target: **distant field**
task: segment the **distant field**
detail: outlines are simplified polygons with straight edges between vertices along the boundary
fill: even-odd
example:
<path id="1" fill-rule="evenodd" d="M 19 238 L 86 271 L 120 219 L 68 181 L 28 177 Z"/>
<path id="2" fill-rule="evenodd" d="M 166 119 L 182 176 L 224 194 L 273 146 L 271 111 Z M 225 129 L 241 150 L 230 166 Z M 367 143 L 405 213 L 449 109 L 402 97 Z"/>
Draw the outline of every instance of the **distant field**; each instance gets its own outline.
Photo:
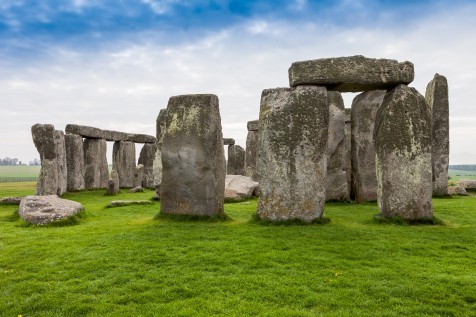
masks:
<path id="1" fill-rule="evenodd" d="M 476 180 L 476 171 L 469 171 L 455 170 L 451 170 L 450 168 L 449 173 L 449 177 L 451 177 L 451 180 L 458 180 L 462 179 L 471 180 Z"/>
<path id="2" fill-rule="evenodd" d="M 0 177 L 38 177 L 39 175 L 40 170 L 40 166 L 0 166 Z"/>

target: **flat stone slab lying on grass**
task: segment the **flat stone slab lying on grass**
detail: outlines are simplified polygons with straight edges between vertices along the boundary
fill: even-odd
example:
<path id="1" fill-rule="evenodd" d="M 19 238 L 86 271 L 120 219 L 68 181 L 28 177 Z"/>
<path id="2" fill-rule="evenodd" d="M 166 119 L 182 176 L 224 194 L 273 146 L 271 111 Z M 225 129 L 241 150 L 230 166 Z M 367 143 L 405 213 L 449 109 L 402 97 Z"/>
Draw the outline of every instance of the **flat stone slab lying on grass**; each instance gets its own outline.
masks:
<path id="1" fill-rule="evenodd" d="M 448 186 L 448 195 L 454 195 L 467 196 L 469 195 L 466 190 L 463 186 L 455 185 L 457 186 Z"/>
<path id="2" fill-rule="evenodd" d="M 327 58 L 304 61 L 294 62 L 289 69 L 289 82 L 291 87 L 295 87 L 301 85 L 311 85 L 326 86 L 328 90 L 334 90 L 342 92 L 354 92 L 384 89 L 390 89 L 399 84 L 408 84 L 412 82 L 414 78 L 414 67 L 412 63 L 407 61 L 400 63 L 396 60 L 367 58 L 360 55 L 347 57 Z"/>
<path id="3" fill-rule="evenodd" d="M 456 185 L 462 187 L 466 190 L 476 191 L 476 180 L 460 180 L 456 182 Z"/>
<path id="4" fill-rule="evenodd" d="M 21 200 L 19 208 L 19 216 L 25 221 L 37 225 L 43 225 L 70 217 L 78 213 L 84 209 L 81 203 L 61 198 L 55 195 L 47 195 L 45 196 L 26 196 Z"/>
<path id="5" fill-rule="evenodd" d="M 259 186 L 258 182 L 253 181 L 250 177 L 239 175 L 226 175 L 225 182 L 225 201 L 239 201 L 250 198 L 254 195 L 256 195 L 259 190 Z"/>
<path id="6" fill-rule="evenodd" d="M 23 197 L 3 197 L 0 201 L 1 204 L 8 204 L 15 205 L 19 205 Z"/>
<path id="7" fill-rule="evenodd" d="M 108 208 L 119 207 L 135 205 L 150 205 L 154 204 L 154 202 L 149 200 L 118 200 L 114 201 L 111 201 L 106 207 Z"/>

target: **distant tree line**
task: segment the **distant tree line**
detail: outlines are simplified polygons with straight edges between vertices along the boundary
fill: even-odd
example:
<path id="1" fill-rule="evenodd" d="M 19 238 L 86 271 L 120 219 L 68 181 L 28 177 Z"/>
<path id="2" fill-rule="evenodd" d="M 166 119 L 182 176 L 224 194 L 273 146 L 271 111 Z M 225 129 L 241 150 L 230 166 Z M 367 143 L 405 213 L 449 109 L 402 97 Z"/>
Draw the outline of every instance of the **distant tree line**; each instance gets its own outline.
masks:
<path id="1" fill-rule="evenodd" d="M 16 158 L 12 158 L 7 157 L 3 158 L 0 158 L 0 166 L 9 166 L 22 165 L 26 165 Z M 29 165 L 41 165 L 41 161 L 36 158 L 29 162 Z"/>
<path id="2" fill-rule="evenodd" d="M 449 165 L 449 169 L 455 170 L 468 171 L 476 171 L 476 165 L 472 164 L 467 164 L 469 165 Z"/>

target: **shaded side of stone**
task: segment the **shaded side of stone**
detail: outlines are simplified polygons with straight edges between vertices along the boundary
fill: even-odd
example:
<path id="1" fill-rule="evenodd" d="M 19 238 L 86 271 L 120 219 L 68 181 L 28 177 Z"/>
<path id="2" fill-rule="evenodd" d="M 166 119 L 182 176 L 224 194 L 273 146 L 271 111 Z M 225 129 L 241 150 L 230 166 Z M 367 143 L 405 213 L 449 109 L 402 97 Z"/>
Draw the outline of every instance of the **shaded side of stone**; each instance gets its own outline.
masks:
<path id="1" fill-rule="evenodd" d="M 400 63 L 396 60 L 367 58 L 363 56 L 359 56 L 331 58 L 326 58 L 306 61 L 294 62 L 289 69 L 289 78 L 290 86 L 293 87 L 300 85 L 317 85 L 326 86 L 328 90 L 334 90 L 342 92 L 354 92 L 392 88 L 400 83 L 408 84 L 414 80 L 414 69 L 413 64 L 407 61 Z"/>
<path id="2" fill-rule="evenodd" d="M 142 182 L 142 186 L 146 188 L 154 188 L 154 182 L 153 165 L 157 148 L 157 143 L 145 143 L 142 148 L 140 153 L 138 163 L 143 165 L 144 169 Z"/>
<path id="3" fill-rule="evenodd" d="M 31 129 L 33 141 L 40 155 L 41 163 L 41 167 L 38 181 L 36 187 L 36 195 L 55 195 L 58 193 L 59 183 L 59 177 L 58 173 L 59 171 L 57 153 L 57 145 L 55 138 L 56 131 L 53 125 L 49 124 L 34 124 Z"/>
<path id="4" fill-rule="evenodd" d="M 100 140 L 99 141 L 99 157 L 98 157 L 100 169 L 100 188 L 107 188 L 108 184 L 109 176 L 109 168 L 107 158 L 107 144 L 106 140 L 102 139 Z"/>
<path id="5" fill-rule="evenodd" d="M 166 131 L 163 142 L 162 151 L 163 176 L 161 186 L 161 213 L 168 214 L 182 214 L 211 216 L 223 214 L 225 177 L 225 161 L 223 145 L 223 139 L 218 98 L 214 95 L 204 94 L 202 95 L 190 95 L 174 96 L 169 99 L 166 117 Z"/>
<path id="6" fill-rule="evenodd" d="M 354 201 L 354 196 L 352 188 L 352 162 L 351 153 L 352 149 L 351 144 L 351 109 L 346 107 L 345 112 L 345 116 L 344 139 L 345 150 L 344 161 L 344 169 L 346 173 L 348 193 L 349 198 Z"/>
<path id="7" fill-rule="evenodd" d="M 82 137 L 92 139 L 99 139 L 104 138 L 104 136 L 102 130 L 98 128 L 87 126 L 72 124 L 67 124 L 65 128 L 65 132 L 71 134 L 81 135 Z"/>
<path id="8" fill-rule="evenodd" d="M 157 141 L 156 144 L 157 146 L 153 163 L 153 184 L 156 188 L 160 186 L 162 177 L 162 152 L 161 150 L 166 129 L 166 109 L 161 109 L 158 116 L 156 120 L 156 137 Z"/>
<path id="9" fill-rule="evenodd" d="M 228 149 L 227 173 L 227 174 L 232 175 L 245 175 L 245 151 L 241 146 L 237 145 L 230 145 L 229 144 Z"/>
<path id="10" fill-rule="evenodd" d="M 119 191 L 119 177 L 117 171 L 113 170 L 111 170 L 110 177 L 108 181 L 108 184 L 106 192 L 109 195 L 117 195 Z"/>
<path id="11" fill-rule="evenodd" d="M 59 130 L 55 130 L 55 141 L 56 153 L 58 168 L 58 184 L 57 195 L 60 196 L 67 191 L 67 162 L 65 142 L 65 137 L 64 132 Z"/>
<path id="12" fill-rule="evenodd" d="M 324 210 L 327 163 L 327 150 L 329 113 L 327 103 L 327 92 L 324 87 L 308 86 L 300 86 L 296 88 L 287 88 L 267 89 L 262 92 L 261 100 L 259 126 L 259 139 L 257 163 L 257 168 L 260 172 L 259 178 L 261 195 L 259 200 L 257 212 L 260 218 L 272 221 L 284 221 L 294 219 L 310 222 L 322 216 Z"/>
<path id="13" fill-rule="evenodd" d="M 347 201 L 349 198 L 346 172 L 344 167 L 345 151 L 345 116 L 344 103 L 341 94 L 335 91 L 330 91 L 327 93 L 329 112 L 328 145 L 327 153 L 328 157 L 327 165 L 326 192 L 326 200 L 336 200 Z"/>
<path id="14" fill-rule="evenodd" d="M 432 112 L 432 160 L 433 194 L 435 196 L 444 196 L 448 194 L 448 177 L 449 155 L 449 110 L 448 87 L 447 79 L 443 75 L 436 74 L 431 82 L 427 86 L 425 98 Z"/>
<path id="15" fill-rule="evenodd" d="M 258 138 L 259 134 L 258 131 L 248 131 L 246 142 L 245 165 L 245 175 L 253 179 L 254 181 L 258 181 L 258 174 L 256 169 L 256 165 L 258 145 Z"/>
<path id="16" fill-rule="evenodd" d="M 136 165 L 136 161 L 135 146 L 133 142 L 127 141 L 120 141 L 114 143 L 113 148 L 113 169 L 117 171 L 119 178 L 119 183 L 121 188 L 130 188 L 134 187 L 134 176 Z"/>
<path id="17" fill-rule="evenodd" d="M 362 93 L 356 96 L 352 103 L 352 124 L 351 142 L 352 160 L 352 176 L 354 200 L 358 203 L 377 200 L 377 180 L 375 160 L 374 137 L 374 129 L 377 112 L 383 101 L 386 93 L 386 90 L 376 90 Z"/>
<path id="18" fill-rule="evenodd" d="M 235 140 L 231 138 L 223 138 L 223 144 L 226 145 L 233 145 L 235 144 Z"/>
<path id="19" fill-rule="evenodd" d="M 99 158 L 101 150 L 101 139 L 97 139 L 85 138 L 83 143 L 84 163 L 85 172 L 84 176 L 85 188 L 88 189 L 94 189 L 101 188 L 101 163 Z"/>
<path id="20" fill-rule="evenodd" d="M 253 121 L 248 121 L 247 123 L 247 127 L 248 131 L 258 131 L 259 127 L 259 120 L 251 120 Z"/>
<path id="21" fill-rule="evenodd" d="M 381 106 L 378 111 L 374 131 L 374 141 L 376 156 L 376 161 L 378 188 L 378 204 L 381 215 L 385 217 L 393 217 L 398 216 L 403 219 L 412 220 L 430 219 L 433 217 L 432 196 L 431 145 L 432 141 L 431 124 L 431 112 L 423 96 L 419 94 L 416 90 L 405 85 L 400 85 L 387 93 Z"/>
<path id="22" fill-rule="evenodd" d="M 144 178 L 144 165 L 142 164 L 138 164 L 135 169 L 134 176 L 134 188 L 138 187 L 142 187 L 142 183 Z"/>
<path id="23" fill-rule="evenodd" d="M 66 159 L 67 165 L 67 191 L 77 191 L 85 189 L 84 178 L 85 169 L 84 164 L 83 140 L 82 136 L 73 134 L 66 134 L 65 137 Z"/>
<path id="24" fill-rule="evenodd" d="M 41 161 L 41 165 L 40 174 L 36 186 L 36 195 L 42 196 L 45 195 L 57 195 L 58 189 L 58 163 L 57 159 L 44 159 Z"/>

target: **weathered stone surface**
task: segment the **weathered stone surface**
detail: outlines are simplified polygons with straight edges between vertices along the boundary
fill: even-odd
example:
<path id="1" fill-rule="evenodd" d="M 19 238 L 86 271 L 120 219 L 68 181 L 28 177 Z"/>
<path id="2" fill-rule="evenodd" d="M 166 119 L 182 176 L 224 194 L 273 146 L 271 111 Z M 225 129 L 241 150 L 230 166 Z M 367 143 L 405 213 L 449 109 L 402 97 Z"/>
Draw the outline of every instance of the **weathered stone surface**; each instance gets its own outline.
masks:
<path id="1" fill-rule="evenodd" d="M 449 111 L 448 88 L 447 79 L 443 76 L 436 74 L 431 82 L 427 86 L 425 98 L 432 112 L 432 160 L 433 194 L 435 196 L 442 196 L 447 195 L 448 187 L 449 146 Z"/>
<path id="2" fill-rule="evenodd" d="M 455 185 L 457 186 L 448 186 L 448 195 L 456 195 L 467 196 L 469 195 L 466 190 L 463 186 Z"/>
<path id="3" fill-rule="evenodd" d="M 323 213 L 325 198 L 325 188 L 327 165 L 327 148 L 329 113 L 327 103 L 327 92 L 325 87 L 305 86 L 300 86 L 296 88 L 287 88 L 267 89 L 262 92 L 259 125 L 259 146 L 257 162 L 257 168 L 260 172 L 259 181 L 261 194 L 258 205 L 258 215 L 263 219 L 274 221 L 282 221 L 292 219 L 298 219 L 308 222 L 321 217 Z"/>
<path id="4" fill-rule="evenodd" d="M 251 178 L 245 176 L 239 175 L 227 175 L 225 181 L 225 193 L 228 191 L 230 198 L 232 198 L 232 195 L 236 195 L 242 199 L 251 198 L 256 191 L 259 185 L 258 182 L 253 181 Z"/>
<path id="5" fill-rule="evenodd" d="M 84 161 L 84 180 L 86 189 L 107 188 L 108 184 L 109 174 L 106 154 L 107 150 L 107 142 L 103 139 L 95 139 L 85 138 L 83 143 Z"/>
<path id="6" fill-rule="evenodd" d="M 55 130 L 55 141 L 56 153 L 58 168 L 58 184 L 57 195 L 60 196 L 67 191 L 67 161 L 65 145 L 65 136 L 63 132 L 59 130 Z"/>
<path id="7" fill-rule="evenodd" d="M 326 86 L 328 90 L 334 90 L 342 92 L 354 92 L 384 89 L 390 89 L 399 84 L 408 84 L 412 82 L 414 78 L 414 69 L 413 64 L 407 61 L 400 63 L 396 60 L 367 58 L 363 56 L 358 55 L 349 57 L 327 58 L 296 62 L 293 63 L 289 69 L 289 82 L 291 87 L 302 85 L 313 85 Z"/>
<path id="8" fill-rule="evenodd" d="M 344 103 L 341 94 L 335 91 L 329 91 L 327 93 L 329 112 L 328 143 L 327 153 L 328 157 L 327 164 L 326 191 L 326 200 L 335 200 L 346 201 L 349 199 L 346 173 L 344 168 L 345 150 L 345 116 Z"/>
<path id="9" fill-rule="evenodd" d="M 18 197 L 14 196 L 16 197 L 3 197 L 0 201 L 1 204 L 8 204 L 15 205 L 19 205 L 21 201 L 24 197 Z"/>
<path id="10" fill-rule="evenodd" d="M 31 129 L 33 141 L 40 155 L 40 160 L 47 159 L 56 159 L 57 155 L 56 151 L 55 138 L 55 129 L 53 125 L 49 124 L 34 124 Z"/>
<path id="11" fill-rule="evenodd" d="M 113 170 L 112 170 L 110 174 L 110 177 L 108 181 L 108 184 L 106 192 L 107 195 L 117 195 L 119 192 L 119 177 L 117 171 Z"/>
<path id="12" fill-rule="evenodd" d="M 227 173 L 227 174 L 232 175 L 245 175 L 245 151 L 241 146 L 237 145 L 230 145 L 229 144 L 228 149 Z"/>
<path id="13" fill-rule="evenodd" d="M 352 103 L 352 131 L 351 135 L 352 167 L 352 176 L 354 200 L 358 203 L 377 200 L 377 187 L 378 187 L 375 162 L 374 135 L 374 129 L 377 112 L 383 102 L 386 92 L 385 90 L 375 90 L 362 93 L 356 96 Z"/>
<path id="14" fill-rule="evenodd" d="M 476 191 L 476 180 L 460 180 L 456 182 L 456 185 L 459 186 L 463 187 L 465 190 Z"/>
<path id="15" fill-rule="evenodd" d="M 127 192 L 132 193 L 144 192 L 144 188 L 141 186 L 136 186 L 136 187 L 129 189 L 130 190 Z"/>
<path id="16" fill-rule="evenodd" d="M 85 169 L 84 164 L 83 140 L 82 136 L 73 134 L 66 134 L 65 137 L 66 161 L 67 163 L 67 191 L 77 191 L 85 189 L 84 178 Z"/>
<path id="17" fill-rule="evenodd" d="M 223 144 L 226 145 L 233 145 L 235 144 L 235 140 L 231 138 L 223 138 Z"/>
<path id="18" fill-rule="evenodd" d="M 405 85 L 400 85 L 387 93 L 381 106 L 378 111 L 374 131 L 374 141 L 376 156 L 376 161 L 378 188 L 378 205 L 382 216 L 387 217 L 399 216 L 404 219 L 411 220 L 431 219 L 433 217 L 432 196 L 431 147 L 432 140 L 431 133 L 431 112 L 423 96 L 419 94 L 416 90 Z"/>
<path id="19" fill-rule="evenodd" d="M 144 176 L 144 165 L 142 164 L 138 164 L 135 169 L 134 176 L 134 188 L 138 187 L 142 187 L 142 184 Z"/>
<path id="20" fill-rule="evenodd" d="M 128 134 L 128 139 L 126 140 L 136 143 L 156 143 L 157 139 L 153 136 L 148 135 L 144 134 Z"/>
<path id="21" fill-rule="evenodd" d="M 105 140 L 110 141 L 115 141 L 113 142 L 120 141 L 127 141 L 128 139 L 129 134 L 128 133 L 110 130 L 102 130 L 102 135 Z"/>
<path id="22" fill-rule="evenodd" d="M 256 181 L 258 178 L 258 174 L 256 168 L 257 155 L 258 145 L 258 135 L 259 135 L 258 131 L 248 131 L 246 142 L 245 165 L 245 175 L 251 178 Z"/>
<path id="23" fill-rule="evenodd" d="M 142 186 L 148 188 L 155 188 L 154 181 L 153 165 L 154 161 L 157 148 L 157 143 L 145 143 L 142 148 L 139 157 L 138 163 L 143 165 L 144 167 L 143 173 Z"/>
<path id="24" fill-rule="evenodd" d="M 83 210 L 83 206 L 77 202 L 59 198 L 55 195 L 50 195 L 46 196 L 27 196 L 22 199 L 19 208 L 19 216 L 25 221 L 37 225 L 44 225 L 56 221 L 67 218 L 74 215 Z"/>
<path id="25" fill-rule="evenodd" d="M 99 139 L 104 138 L 104 136 L 102 130 L 98 128 L 87 126 L 72 124 L 67 124 L 65 128 L 65 132 L 71 134 L 81 135 L 82 137 L 92 139 Z"/>
<path id="26" fill-rule="evenodd" d="M 133 142 L 127 141 L 120 141 L 114 143 L 113 148 L 113 169 L 117 171 L 119 176 L 119 183 L 121 188 L 130 188 L 134 187 L 134 177 L 136 166 L 136 159 L 135 146 Z"/>
<path id="27" fill-rule="evenodd" d="M 56 195 L 58 191 L 58 163 L 57 159 L 42 159 L 41 164 L 40 174 L 36 186 L 36 195 Z"/>
<path id="28" fill-rule="evenodd" d="M 162 177 L 162 152 L 161 150 L 166 129 L 166 109 L 161 109 L 157 118 L 156 123 L 156 138 L 157 140 L 156 144 L 157 146 L 153 163 L 153 183 L 156 188 L 160 186 Z"/>
<path id="29" fill-rule="evenodd" d="M 176 214 L 205 215 L 209 216 L 223 214 L 225 171 L 225 161 L 219 104 L 217 96 L 208 94 L 201 95 L 190 95 L 174 96 L 169 99 L 166 117 L 166 131 L 163 142 L 162 153 L 163 174 L 161 188 L 161 212 L 165 214 Z"/>
<path id="30" fill-rule="evenodd" d="M 259 120 L 251 120 L 253 121 L 248 121 L 247 123 L 247 127 L 248 131 L 258 131 L 259 127 Z"/>
<path id="31" fill-rule="evenodd" d="M 346 107 L 345 112 L 344 143 L 345 147 L 344 164 L 344 169 L 346 173 L 348 193 L 348 197 L 352 200 L 354 199 L 354 196 L 352 188 L 352 169 L 351 148 L 352 150 L 351 143 L 351 109 Z"/>

